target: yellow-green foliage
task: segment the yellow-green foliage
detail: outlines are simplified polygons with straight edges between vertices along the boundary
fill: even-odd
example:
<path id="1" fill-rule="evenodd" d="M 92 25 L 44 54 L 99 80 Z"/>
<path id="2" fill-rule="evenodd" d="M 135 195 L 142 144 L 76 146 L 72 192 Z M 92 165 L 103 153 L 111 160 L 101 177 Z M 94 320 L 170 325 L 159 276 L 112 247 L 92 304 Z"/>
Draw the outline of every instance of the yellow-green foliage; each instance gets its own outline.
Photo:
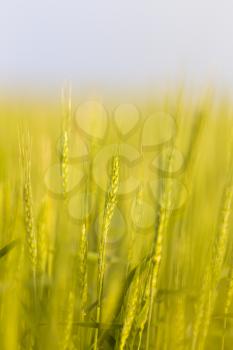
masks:
<path id="1" fill-rule="evenodd" d="M 232 349 L 233 339 L 233 206 L 233 104 L 227 99 L 213 98 L 210 93 L 198 98 L 184 92 L 157 95 L 153 98 L 122 105 L 112 98 L 105 101 L 71 99 L 71 89 L 64 89 L 61 103 L 38 100 L 21 103 L 13 99 L 1 101 L 0 108 L 0 283 L 0 350 L 84 350 L 88 349 L 141 350 L 217 350 Z"/>

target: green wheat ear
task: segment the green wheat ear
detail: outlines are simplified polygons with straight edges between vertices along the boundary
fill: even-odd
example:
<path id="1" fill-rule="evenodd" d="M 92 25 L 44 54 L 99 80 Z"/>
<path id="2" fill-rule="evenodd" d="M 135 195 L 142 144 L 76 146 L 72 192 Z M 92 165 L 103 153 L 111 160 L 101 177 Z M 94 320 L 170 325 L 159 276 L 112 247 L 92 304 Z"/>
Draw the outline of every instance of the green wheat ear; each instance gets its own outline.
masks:
<path id="1" fill-rule="evenodd" d="M 137 308 L 139 301 L 139 292 L 140 274 L 138 273 L 137 272 L 133 283 L 129 292 L 128 298 L 125 310 L 124 317 L 123 325 L 120 338 L 119 345 L 119 350 L 123 350 L 126 348 L 126 344 L 130 334 L 134 321 L 135 321 Z"/>
<path id="2" fill-rule="evenodd" d="M 66 200 L 68 188 L 69 174 L 68 175 L 69 154 L 69 144 L 70 128 L 72 111 L 71 96 L 71 88 L 70 84 L 67 88 L 63 88 L 62 91 L 62 124 L 61 133 L 62 137 L 61 139 L 62 143 L 61 148 L 61 167 L 62 185 L 63 195 Z"/>
<path id="3" fill-rule="evenodd" d="M 201 294 L 200 299 L 198 305 L 196 318 L 194 326 L 193 349 L 195 349 L 199 341 L 199 348 L 203 350 L 206 339 L 211 317 L 215 303 L 215 289 L 219 281 L 221 271 L 226 252 L 229 235 L 229 217 L 232 210 L 233 193 L 233 189 L 232 185 L 227 183 L 223 193 L 221 207 L 219 228 L 214 242 L 210 264 L 207 266 L 203 281 Z"/>
<path id="4" fill-rule="evenodd" d="M 102 230 L 98 233 L 100 234 L 99 241 L 99 252 L 98 267 L 97 290 L 97 311 L 96 320 L 99 325 L 101 318 L 101 305 L 103 289 L 104 278 L 106 263 L 106 248 L 108 235 L 112 218 L 117 201 L 117 195 L 119 183 L 119 156 L 114 156 L 112 164 L 112 171 L 109 188 L 106 200 L 105 208 L 104 212 Z M 99 328 L 95 333 L 94 345 L 94 349 L 97 350 L 98 348 L 98 344 Z"/>
<path id="5" fill-rule="evenodd" d="M 31 180 L 31 139 L 29 133 L 29 131 L 21 130 L 19 135 L 20 139 L 20 143 L 19 143 L 21 159 L 23 178 L 23 192 L 24 214 L 24 218 L 26 234 L 26 238 L 28 254 L 29 260 L 30 258 L 31 267 L 34 278 L 36 278 L 37 262 L 37 244 L 35 223 L 33 209 L 32 189 Z"/>

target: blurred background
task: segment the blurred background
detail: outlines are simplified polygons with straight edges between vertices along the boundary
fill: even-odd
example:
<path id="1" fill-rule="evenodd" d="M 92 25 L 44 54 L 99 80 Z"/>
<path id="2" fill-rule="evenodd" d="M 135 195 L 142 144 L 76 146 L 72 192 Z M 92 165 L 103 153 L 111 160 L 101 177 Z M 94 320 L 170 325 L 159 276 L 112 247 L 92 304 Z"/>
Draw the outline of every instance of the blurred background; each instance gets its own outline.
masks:
<path id="1" fill-rule="evenodd" d="M 65 80 L 70 80 L 75 87 L 93 86 L 97 88 L 124 87 L 148 87 L 152 84 L 182 81 L 198 85 L 212 81 L 216 86 L 233 87 L 233 47 L 232 43 L 233 33 L 232 18 L 233 4 L 231 0 L 197 0 L 193 1 L 183 0 L 165 0 L 161 1 L 149 0 L 125 0 L 111 1 L 103 0 L 67 1 L 43 0 L 39 1 L 19 0 L 2 0 L 0 16 L 0 85 L 3 90 L 34 88 L 43 90 L 61 86 Z"/>

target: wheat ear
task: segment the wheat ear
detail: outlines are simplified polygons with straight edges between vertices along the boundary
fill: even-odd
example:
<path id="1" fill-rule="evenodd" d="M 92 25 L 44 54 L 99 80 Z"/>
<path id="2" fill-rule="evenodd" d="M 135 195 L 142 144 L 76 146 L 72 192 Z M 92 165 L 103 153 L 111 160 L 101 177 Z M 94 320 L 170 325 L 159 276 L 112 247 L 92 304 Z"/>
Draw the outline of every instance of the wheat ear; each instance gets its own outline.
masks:
<path id="1" fill-rule="evenodd" d="M 227 319 L 229 312 L 230 307 L 232 302 L 233 296 L 233 266 L 231 266 L 229 277 L 229 281 L 227 290 L 227 294 L 224 307 L 224 331 L 222 339 L 222 345 L 221 350 L 224 350 L 225 346 L 225 334 L 227 326 Z"/>
<path id="2" fill-rule="evenodd" d="M 135 280 L 132 286 L 129 294 L 128 297 L 125 313 L 122 331 L 121 332 L 119 347 L 119 350 L 124 350 L 126 346 L 126 343 L 131 331 L 133 323 L 135 319 L 137 308 L 138 303 L 139 291 L 140 274 L 138 272 L 136 276 L 135 275 Z"/>
<path id="3" fill-rule="evenodd" d="M 72 291 L 70 291 L 68 299 L 68 304 L 66 321 L 65 328 L 65 332 L 63 341 L 61 345 L 61 350 L 68 350 L 70 347 L 72 332 L 73 324 L 74 308 L 74 304 L 75 300 L 74 295 Z"/>
<path id="4" fill-rule="evenodd" d="M 37 246 L 35 225 L 34 221 L 32 192 L 31 183 L 31 141 L 30 136 L 28 130 L 26 134 L 21 131 L 21 135 L 19 135 L 20 139 L 19 143 L 21 158 L 23 173 L 23 192 L 24 214 L 24 218 L 26 233 L 26 238 L 28 255 L 30 260 L 32 272 L 35 280 L 36 275 L 37 261 Z"/>
<path id="5" fill-rule="evenodd" d="M 97 312 L 96 319 L 97 323 L 100 323 L 101 315 L 101 303 L 103 287 L 104 278 L 106 261 L 105 262 L 106 256 L 106 247 L 109 230 L 117 200 L 117 195 L 119 183 L 119 159 L 118 155 L 113 157 L 112 170 L 111 180 L 105 207 L 102 229 L 100 233 L 99 250 L 98 268 L 97 289 Z M 99 326 L 95 333 L 94 346 L 94 350 L 98 350 L 98 346 Z"/>
<path id="6" fill-rule="evenodd" d="M 152 312 L 154 301 L 158 288 L 158 281 L 160 270 L 161 261 L 163 252 L 163 246 L 164 238 L 167 229 L 171 207 L 171 198 L 172 188 L 170 179 L 167 179 L 165 183 L 164 190 L 162 194 L 162 199 L 158 217 L 157 235 L 156 240 L 154 244 L 152 255 L 151 283 L 150 292 L 150 303 L 148 317 L 148 328 L 146 344 L 146 350 L 150 349 L 149 348 L 150 334 L 150 325 L 152 316 Z M 167 168 L 169 172 L 172 167 L 172 163 L 173 151 L 172 151 L 168 158 L 167 163 Z"/>
<path id="7" fill-rule="evenodd" d="M 200 350 L 204 347 L 205 340 L 207 335 L 211 315 L 214 305 L 214 301 L 215 299 L 213 295 L 219 279 L 220 274 L 226 251 L 229 233 L 229 218 L 231 211 L 233 196 L 233 190 L 232 186 L 227 185 L 225 189 L 223 194 L 222 205 L 222 209 L 220 215 L 220 226 L 215 239 L 210 265 L 206 269 L 204 280 L 197 312 L 196 320 L 194 326 L 193 343 L 192 350 L 196 349 L 197 345 L 198 338 L 200 335 Z"/>
<path id="8" fill-rule="evenodd" d="M 62 135 L 61 142 L 62 140 L 61 149 L 61 167 L 62 187 L 63 195 L 65 199 L 66 199 L 68 188 L 68 175 L 69 153 L 69 137 L 71 117 L 72 110 L 71 97 L 71 88 L 69 85 L 68 89 L 63 88 L 62 93 Z"/>

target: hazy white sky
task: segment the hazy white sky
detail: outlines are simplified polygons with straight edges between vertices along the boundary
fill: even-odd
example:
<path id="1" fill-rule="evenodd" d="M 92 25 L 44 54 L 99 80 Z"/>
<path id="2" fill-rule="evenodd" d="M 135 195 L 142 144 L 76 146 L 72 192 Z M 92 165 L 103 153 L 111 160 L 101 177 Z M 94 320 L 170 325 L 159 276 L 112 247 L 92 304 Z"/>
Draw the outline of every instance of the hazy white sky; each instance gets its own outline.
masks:
<path id="1" fill-rule="evenodd" d="M 203 80 L 211 78 L 233 84 L 233 0 L 227 0 L 125 0 L 44 0 L 36 1 L 28 0 L 2 0 L 0 16 L 0 75 L 2 84 L 11 84 L 31 81 L 47 83 L 55 82 L 59 84 L 67 79 L 80 83 L 94 81 L 98 81 L 125 84 L 129 82 L 133 84 L 166 78 L 173 78 L 185 75 L 195 80 Z"/>

